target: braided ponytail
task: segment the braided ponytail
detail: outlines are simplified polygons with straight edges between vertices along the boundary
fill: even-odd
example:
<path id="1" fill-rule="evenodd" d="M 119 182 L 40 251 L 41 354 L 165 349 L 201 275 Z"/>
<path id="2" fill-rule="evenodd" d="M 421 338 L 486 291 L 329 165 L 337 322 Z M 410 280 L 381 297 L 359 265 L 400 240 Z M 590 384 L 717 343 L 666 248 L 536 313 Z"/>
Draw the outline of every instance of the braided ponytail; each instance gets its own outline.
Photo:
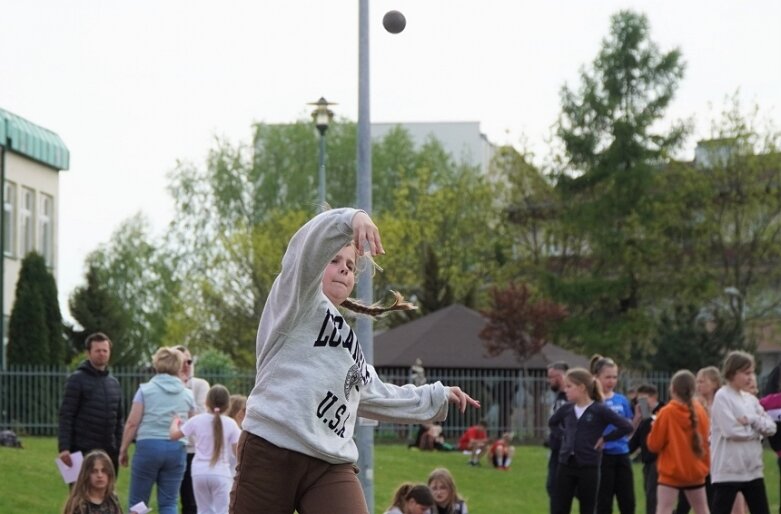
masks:
<path id="1" fill-rule="evenodd" d="M 355 313 L 372 317 L 380 317 L 392 311 L 404 311 L 417 309 L 417 306 L 405 300 L 402 294 L 395 291 L 391 291 L 394 297 L 393 303 L 387 306 L 382 306 L 381 301 L 368 306 L 361 303 L 354 299 L 350 298 L 345 299 L 341 306 Z"/>
<path id="2" fill-rule="evenodd" d="M 704 455 L 703 443 L 699 431 L 697 430 L 698 420 L 693 401 L 696 385 L 695 377 L 689 370 L 680 370 L 674 374 L 671 380 L 671 388 L 674 395 L 682 402 L 686 405 L 689 411 L 689 415 L 692 432 L 692 448 L 694 453 L 698 458 Z"/>

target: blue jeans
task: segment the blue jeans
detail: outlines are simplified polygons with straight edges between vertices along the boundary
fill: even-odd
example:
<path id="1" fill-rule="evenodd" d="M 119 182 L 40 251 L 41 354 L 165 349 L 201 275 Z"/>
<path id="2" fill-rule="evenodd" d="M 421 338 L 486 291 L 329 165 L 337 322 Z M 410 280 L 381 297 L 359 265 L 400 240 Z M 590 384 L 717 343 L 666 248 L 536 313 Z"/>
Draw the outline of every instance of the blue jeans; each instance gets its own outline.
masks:
<path id="1" fill-rule="evenodd" d="M 155 439 L 144 439 L 136 442 L 136 450 L 132 460 L 129 495 L 129 507 L 143 500 L 148 506 L 153 484 L 157 484 L 157 497 L 159 514 L 177 514 L 179 489 L 186 467 L 186 453 L 184 445 L 178 441 Z"/>

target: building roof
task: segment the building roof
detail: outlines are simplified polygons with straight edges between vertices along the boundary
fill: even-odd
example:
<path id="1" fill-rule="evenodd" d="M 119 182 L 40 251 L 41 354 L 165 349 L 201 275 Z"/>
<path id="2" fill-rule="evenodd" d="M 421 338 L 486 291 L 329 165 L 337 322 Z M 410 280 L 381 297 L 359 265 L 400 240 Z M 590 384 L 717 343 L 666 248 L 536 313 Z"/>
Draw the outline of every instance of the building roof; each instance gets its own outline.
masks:
<path id="1" fill-rule="evenodd" d="M 69 166 L 69 151 L 59 135 L 50 130 L 35 124 L 26 119 L 0 108 L 0 146 L 32 159 L 57 170 L 67 170 Z"/>
<path id="2" fill-rule="evenodd" d="M 512 353 L 506 351 L 496 357 L 488 357 L 479 334 L 485 324 L 485 318 L 479 313 L 462 305 L 455 304 L 400 326 L 376 335 L 374 339 L 374 366 L 379 367 L 409 367 L 419 357 L 427 368 L 465 368 L 516 369 L 522 366 Z M 588 359 L 548 342 L 540 352 L 529 359 L 526 364 L 529 369 L 544 369 L 550 363 L 557 361 L 565 361 L 571 366 L 588 366 Z"/>

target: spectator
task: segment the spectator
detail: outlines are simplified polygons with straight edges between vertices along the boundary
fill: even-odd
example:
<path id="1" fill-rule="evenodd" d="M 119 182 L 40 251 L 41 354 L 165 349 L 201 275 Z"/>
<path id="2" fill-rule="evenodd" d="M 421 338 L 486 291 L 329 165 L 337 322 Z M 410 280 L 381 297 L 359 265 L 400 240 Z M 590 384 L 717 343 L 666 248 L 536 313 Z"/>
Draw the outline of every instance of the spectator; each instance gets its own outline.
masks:
<path id="1" fill-rule="evenodd" d="M 549 427 L 563 426 L 562 441 L 559 453 L 559 463 L 551 503 L 551 513 L 556 514 L 569 514 L 573 498 L 577 495 L 580 505 L 580 512 L 592 514 L 596 506 L 602 448 L 605 443 L 623 437 L 632 432 L 632 425 L 630 421 L 604 404 L 599 384 L 590 371 L 582 368 L 572 368 L 565 374 L 565 386 L 568 402 L 553 415 L 549 421 Z M 606 432 L 607 427 L 612 425 L 614 429 Z"/>
<path id="2" fill-rule="evenodd" d="M 633 472 L 629 453 L 628 436 L 605 442 L 600 468 L 599 491 L 597 501 L 597 514 L 612 514 L 614 498 L 617 499 L 620 514 L 634 514 L 636 506 L 634 492 Z M 612 359 L 596 355 L 591 360 L 591 371 L 601 386 L 604 404 L 618 414 L 632 421 L 634 414 L 627 398 L 614 391 L 618 381 L 619 369 L 617 365 Z M 615 430 L 615 426 L 607 426 L 604 436 Z"/>
<path id="3" fill-rule="evenodd" d="M 561 361 L 548 364 L 547 371 L 547 377 L 550 389 L 555 395 L 553 403 L 551 407 L 549 419 L 558 409 L 567 403 L 567 399 L 564 389 L 564 378 L 565 374 L 569 369 L 569 365 Z M 550 450 L 548 462 L 548 471 L 546 481 L 546 490 L 550 499 L 553 495 L 554 483 L 556 477 L 558 464 L 558 453 L 561 445 L 562 431 L 562 425 L 549 428 L 548 436 L 546 443 Z"/>
<path id="4" fill-rule="evenodd" d="M 430 510 L 434 505 L 434 499 L 430 489 L 425 485 L 417 485 L 409 483 L 400 485 L 394 494 L 393 503 L 384 514 L 429 514 Z"/>
<path id="5" fill-rule="evenodd" d="M 465 502 L 458 494 L 455 482 L 450 472 L 444 468 L 437 468 L 429 475 L 427 483 L 433 495 L 436 507 L 432 510 L 432 514 L 468 514 L 467 506 Z"/>
<path id="6" fill-rule="evenodd" d="M 194 437 L 195 441 L 196 451 L 192 466 L 193 487 L 196 498 L 197 510 L 199 514 L 223 514 L 228 511 L 230 487 L 232 483 L 231 456 L 235 457 L 240 430 L 235 421 L 224 413 L 228 411 L 230 400 L 229 390 L 218 383 L 208 391 L 206 403 L 208 412 L 196 415 L 182 424 L 180 418 L 174 417 L 169 428 L 169 434 L 172 440 L 178 440 L 186 436 Z"/>
<path id="7" fill-rule="evenodd" d="M 124 410 L 122 404 L 122 392 L 118 381 L 108 370 L 112 346 L 112 341 L 103 333 L 97 332 L 88 336 L 85 341 L 86 358 L 67 379 L 63 399 L 59 412 L 59 424 L 58 437 L 59 457 L 68 467 L 72 466 L 71 453 L 81 451 L 84 455 L 93 450 L 103 450 L 110 458 L 116 471 L 119 464 L 119 449 L 124 423 Z"/>
<path id="8" fill-rule="evenodd" d="M 513 433 L 506 432 L 492 444 L 488 452 L 492 464 L 496 469 L 505 470 L 509 470 L 515 452 L 515 448 L 512 444 Z"/>
<path id="9" fill-rule="evenodd" d="M 709 423 L 706 411 L 699 402 L 694 401 L 695 389 L 695 377 L 689 370 L 682 370 L 675 373 L 671 380 L 670 387 L 671 402 L 661 410 L 654 422 L 647 440 L 648 449 L 658 454 L 658 497 L 657 514 L 672 514 L 675 504 L 680 492 L 684 493 L 696 514 L 709 514 L 705 484 L 709 469 L 709 447 L 708 443 Z"/>
<path id="10" fill-rule="evenodd" d="M 183 354 L 184 358 L 182 369 L 180 373 L 180 377 L 184 382 L 186 387 L 192 391 L 195 402 L 195 414 L 200 414 L 206 412 L 206 407 L 205 402 L 210 386 L 208 381 L 194 376 L 194 360 L 188 348 L 182 345 L 174 347 Z M 186 456 L 186 464 L 185 473 L 182 480 L 180 488 L 180 497 L 182 509 L 182 514 L 198 514 L 197 506 L 192 481 L 192 464 L 195 453 L 195 443 L 193 437 L 189 437 L 185 440 Z"/>
<path id="11" fill-rule="evenodd" d="M 136 449 L 132 463 L 129 494 L 130 506 L 142 501 L 148 505 L 153 485 L 157 484 L 157 499 L 159 514 L 176 514 L 179 491 L 186 464 L 186 454 L 183 443 L 169 439 L 169 432 L 172 416 L 188 417 L 194 414 L 195 405 L 191 391 L 185 387 L 179 376 L 184 358 L 184 354 L 174 348 L 162 347 L 153 355 L 153 366 L 157 373 L 149 382 L 141 384 L 134 398 L 131 410 L 126 423 L 120 450 L 120 462 L 124 467 L 129 464 L 128 451 L 131 441 L 136 440 Z"/>
<path id="12" fill-rule="evenodd" d="M 711 476 L 713 493 L 712 514 L 730 514 L 738 492 L 742 492 L 752 514 L 769 514 L 769 507 L 763 478 L 762 437 L 773 435 L 776 430 L 776 424 L 761 407 L 757 398 L 743 390 L 750 387 L 754 368 L 754 360 L 751 355 L 740 351 L 733 351 L 728 354 L 724 362 L 723 375 L 728 384 L 716 392 L 711 412 Z"/>
<path id="13" fill-rule="evenodd" d="M 235 420 L 240 429 L 246 413 L 246 396 L 239 394 L 232 394 L 230 397 L 230 404 L 228 410 L 227 415 Z"/>
<path id="14" fill-rule="evenodd" d="M 109 456 L 103 450 L 96 450 L 87 454 L 84 458 L 76 481 L 70 491 L 69 497 L 63 510 L 63 514 L 122 514 L 122 510 L 115 491 L 116 479 L 116 474 Z"/>
<path id="15" fill-rule="evenodd" d="M 476 424 L 470 427 L 465 431 L 459 439 L 458 447 L 461 451 L 470 453 L 469 465 L 478 466 L 488 444 L 487 427 L 487 421 L 483 419 Z"/>
<path id="16" fill-rule="evenodd" d="M 640 460 L 642 464 L 643 480 L 643 486 L 646 497 L 646 514 L 655 514 L 657 501 L 657 455 L 648 449 L 647 438 L 656 414 L 665 404 L 658 401 L 658 390 L 654 385 L 644 384 L 636 388 L 635 424 L 636 428 L 629 441 L 629 450 L 631 454 L 640 449 Z"/>

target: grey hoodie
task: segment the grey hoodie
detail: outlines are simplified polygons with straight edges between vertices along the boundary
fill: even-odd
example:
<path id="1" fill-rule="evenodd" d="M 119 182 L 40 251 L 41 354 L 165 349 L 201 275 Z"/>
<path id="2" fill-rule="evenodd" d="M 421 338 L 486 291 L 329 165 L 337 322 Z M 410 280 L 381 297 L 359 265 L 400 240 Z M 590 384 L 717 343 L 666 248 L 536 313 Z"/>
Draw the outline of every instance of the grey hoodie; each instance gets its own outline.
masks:
<path id="1" fill-rule="evenodd" d="M 372 365 L 367 363 L 355 334 L 339 311 L 322 292 L 321 281 L 326 266 L 335 255 L 352 240 L 352 218 L 358 211 L 352 209 L 333 209 L 320 214 L 301 227 L 291 240 L 282 261 L 282 270 L 272 286 L 260 320 L 256 347 L 257 359 L 256 383 L 248 399 L 243 428 L 277 446 L 334 463 L 356 462 L 358 453 L 352 437 L 357 416 L 391 422 L 416 423 L 445 420 L 447 414 L 448 389 L 439 382 L 418 387 L 412 385 L 398 386 L 382 383 Z"/>

